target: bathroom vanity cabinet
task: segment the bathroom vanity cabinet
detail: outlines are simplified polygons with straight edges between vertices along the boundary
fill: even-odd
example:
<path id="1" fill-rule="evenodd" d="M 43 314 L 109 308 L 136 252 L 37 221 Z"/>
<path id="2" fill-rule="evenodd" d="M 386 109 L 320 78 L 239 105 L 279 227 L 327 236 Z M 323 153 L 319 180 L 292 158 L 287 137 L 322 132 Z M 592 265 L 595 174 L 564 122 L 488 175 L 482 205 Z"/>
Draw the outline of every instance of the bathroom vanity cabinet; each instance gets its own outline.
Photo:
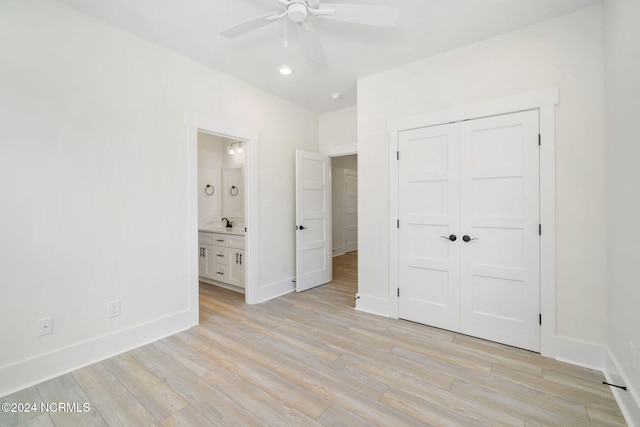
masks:
<path id="1" fill-rule="evenodd" d="M 199 273 L 201 280 L 218 282 L 238 288 L 244 288 L 245 278 L 245 239 L 244 235 L 229 233 L 231 232 L 219 233 L 199 231 L 199 246 L 200 250 L 199 267 Z"/>

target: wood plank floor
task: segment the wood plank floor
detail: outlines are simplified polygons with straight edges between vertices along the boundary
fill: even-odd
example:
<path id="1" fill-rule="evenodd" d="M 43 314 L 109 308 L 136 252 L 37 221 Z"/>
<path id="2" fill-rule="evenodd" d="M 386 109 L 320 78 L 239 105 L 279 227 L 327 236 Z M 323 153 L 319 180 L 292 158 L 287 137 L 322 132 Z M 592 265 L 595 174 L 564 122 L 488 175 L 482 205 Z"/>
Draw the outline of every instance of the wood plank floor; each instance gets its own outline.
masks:
<path id="1" fill-rule="evenodd" d="M 584 425 L 613 426 L 625 425 L 623 417 L 601 373 L 550 360 L 533 353 L 405 321 L 382 318 L 353 310 L 356 290 L 357 252 L 334 258 L 334 281 L 300 294 L 292 294 L 255 306 L 244 305 L 242 295 L 206 284 L 201 285 L 201 326 L 5 397 L 1 402 L 90 402 L 90 413 L 57 412 L 12 414 L 0 412 L 0 426 L 211 426 L 472 426 L 580 426 Z"/>

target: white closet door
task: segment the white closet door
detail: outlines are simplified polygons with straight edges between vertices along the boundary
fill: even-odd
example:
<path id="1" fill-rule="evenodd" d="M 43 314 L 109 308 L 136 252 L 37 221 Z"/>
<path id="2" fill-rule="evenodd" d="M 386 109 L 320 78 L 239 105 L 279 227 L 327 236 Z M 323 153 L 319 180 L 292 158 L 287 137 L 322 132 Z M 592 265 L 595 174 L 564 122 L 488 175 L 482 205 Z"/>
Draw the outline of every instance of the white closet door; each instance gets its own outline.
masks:
<path id="1" fill-rule="evenodd" d="M 399 241 L 399 282 L 401 286 L 399 298 L 399 317 L 451 330 L 459 330 L 460 309 L 459 276 L 459 240 L 452 241 L 445 237 L 457 233 L 459 221 L 459 181 L 458 124 L 450 124 L 402 132 L 399 141 L 399 212 L 400 218 Z"/>
<path id="2" fill-rule="evenodd" d="M 460 236 L 459 244 L 461 252 L 461 332 L 467 334 L 535 351 L 540 350 L 539 325 L 539 182 L 538 111 L 531 111 L 460 122 Z M 464 241 L 465 235 L 474 240 Z"/>

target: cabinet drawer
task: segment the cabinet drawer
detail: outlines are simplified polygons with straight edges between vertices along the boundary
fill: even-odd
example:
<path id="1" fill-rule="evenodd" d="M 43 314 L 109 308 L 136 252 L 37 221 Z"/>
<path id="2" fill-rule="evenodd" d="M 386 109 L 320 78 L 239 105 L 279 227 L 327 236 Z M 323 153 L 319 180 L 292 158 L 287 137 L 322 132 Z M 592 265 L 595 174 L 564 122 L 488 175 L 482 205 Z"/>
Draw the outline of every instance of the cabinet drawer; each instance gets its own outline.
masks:
<path id="1" fill-rule="evenodd" d="M 222 246 L 239 249 L 244 249 L 245 245 L 245 237 L 243 236 L 234 235 L 214 234 L 214 244 L 218 246 Z"/>
<path id="2" fill-rule="evenodd" d="M 227 246 L 226 243 L 226 236 L 222 234 L 213 234 L 213 241 L 215 245 L 223 246 Z"/>
<path id="3" fill-rule="evenodd" d="M 228 259 L 229 253 L 229 252 L 228 248 L 219 246 L 214 246 L 213 255 L 216 261 L 215 262 L 217 263 L 226 264 Z"/>
<path id="4" fill-rule="evenodd" d="M 216 236 L 212 233 L 200 232 L 198 234 L 198 239 L 199 243 L 204 243 L 215 244 L 215 240 L 214 236 Z"/>
<path id="5" fill-rule="evenodd" d="M 244 249 L 245 245 L 245 240 L 244 236 L 240 236 L 230 235 L 232 236 L 227 236 L 227 242 L 229 247 L 232 248 L 240 249 Z"/>
<path id="6" fill-rule="evenodd" d="M 217 264 L 216 267 L 214 277 L 215 279 L 221 281 L 226 282 L 228 281 L 227 272 L 227 265 Z"/>

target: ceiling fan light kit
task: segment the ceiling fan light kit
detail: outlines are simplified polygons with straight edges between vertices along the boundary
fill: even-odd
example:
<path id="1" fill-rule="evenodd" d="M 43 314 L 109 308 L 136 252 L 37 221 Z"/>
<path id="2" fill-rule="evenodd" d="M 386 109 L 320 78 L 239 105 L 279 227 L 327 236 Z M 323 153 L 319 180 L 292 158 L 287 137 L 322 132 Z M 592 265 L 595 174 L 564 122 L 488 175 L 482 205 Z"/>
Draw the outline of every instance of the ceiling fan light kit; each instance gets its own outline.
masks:
<path id="1" fill-rule="evenodd" d="M 293 2 L 287 6 L 287 17 L 292 21 L 296 23 L 300 23 L 307 19 L 308 13 L 308 7 L 305 3 L 299 2 Z"/>
<path id="2" fill-rule="evenodd" d="M 389 27 L 394 26 L 399 14 L 399 10 L 395 8 L 357 4 L 325 4 L 321 6 L 320 0 L 276 0 L 277 11 L 254 18 L 250 20 L 233 26 L 221 31 L 220 35 L 231 38 L 236 37 L 257 29 L 270 23 L 285 18 L 297 25 L 301 41 L 309 57 L 315 60 L 320 59 L 324 56 L 318 35 L 312 23 L 312 17 L 316 17 L 351 23 L 376 26 Z"/>

